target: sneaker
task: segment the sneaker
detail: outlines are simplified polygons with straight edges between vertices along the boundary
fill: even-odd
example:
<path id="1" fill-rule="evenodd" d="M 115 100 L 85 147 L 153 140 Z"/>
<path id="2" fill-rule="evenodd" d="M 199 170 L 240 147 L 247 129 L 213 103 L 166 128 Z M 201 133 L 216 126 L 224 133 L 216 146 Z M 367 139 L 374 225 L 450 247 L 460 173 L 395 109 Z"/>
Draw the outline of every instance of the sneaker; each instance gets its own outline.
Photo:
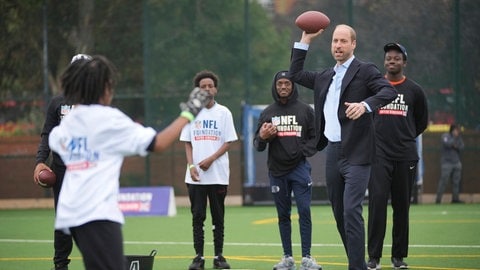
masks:
<path id="1" fill-rule="evenodd" d="M 204 257 L 200 255 L 197 255 L 193 260 L 188 269 L 189 270 L 204 270 L 204 266 L 205 262 Z"/>
<path id="2" fill-rule="evenodd" d="M 294 259 L 292 256 L 284 256 L 278 264 L 274 265 L 273 270 L 296 270 Z"/>
<path id="3" fill-rule="evenodd" d="M 227 263 L 225 258 L 220 254 L 220 255 L 214 257 L 213 264 L 213 268 L 216 269 L 230 269 L 230 265 Z"/>
<path id="4" fill-rule="evenodd" d="M 322 268 L 321 266 L 316 263 L 315 259 L 309 256 L 305 256 L 307 257 L 303 257 L 302 260 L 300 270 L 321 270 Z"/>
<path id="5" fill-rule="evenodd" d="M 392 257 L 391 262 L 392 260 L 392 267 L 395 269 L 408 269 L 408 264 L 403 261 L 403 258 L 398 258 Z"/>
<path id="6" fill-rule="evenodd" d="M 52 269 L 57 270 L 68 270 L 68 263 L 62 263 L 60 264 L 55 264 L 55 267 Z"/>
<path id="7" fill-rule="evenodd" d="M 376 270 L 381 269 L 380 260 L 376 258 L 369 258 L 367 265 L 367 269 L 370 270 Z"/>

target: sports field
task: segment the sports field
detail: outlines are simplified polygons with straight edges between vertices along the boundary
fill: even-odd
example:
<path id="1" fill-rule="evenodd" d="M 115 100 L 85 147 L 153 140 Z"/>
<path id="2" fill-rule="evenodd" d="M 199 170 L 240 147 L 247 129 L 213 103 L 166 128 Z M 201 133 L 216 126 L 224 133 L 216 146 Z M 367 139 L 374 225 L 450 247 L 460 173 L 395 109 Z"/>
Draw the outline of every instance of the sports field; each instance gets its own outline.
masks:
<path id="1" fill-rule="evenodd" d="M 480 204 L 444 205 L 413 205 L 411 209 L 410 222 L 410 253 L 406 261 L 412 269 L 467 270 L 480 269 Z M 282 254 L 274 207 L 268 206 L 242 207 L 238 206 L 229 206 L 226 211 L 226 229 L 224 254 L 233 269 L 272 269 L 273 264 L 279 260 Z M 188 208 L 178 207 L 176 217 L 127 217 L 124 228 L 125 252 L 129 255 L 148 255 L 153 248 L 158 251 L 154 263 L 154 269 L 163 270 L 176 270 L 187 269 L 194 255 L 192 244 L 190 212 Z M 0 210 L 0 270 L 51 269 L 52 245 L 53 210 Z M 312 254 L 325 270 L 347 269 L 345 253 L 335 226 L 334 220 L 329 206 L 312 206 L 313 234 Z M 206 269 L 212 269 L 213 248 L 210 218 L 208 218 L 205 226 L 206 234 Z M 382 262 L 383 269 L 390 269 L 391 222 L 389 222 Z M 291 211 L 294 215 L 293 226 L 294 256 L 298 264 L 300 257 L 297 211 Z M 84 269 L 78 250 L 74 248 L 70 270 Z M 364 207 L 365 217 L 368 213 Z"/>

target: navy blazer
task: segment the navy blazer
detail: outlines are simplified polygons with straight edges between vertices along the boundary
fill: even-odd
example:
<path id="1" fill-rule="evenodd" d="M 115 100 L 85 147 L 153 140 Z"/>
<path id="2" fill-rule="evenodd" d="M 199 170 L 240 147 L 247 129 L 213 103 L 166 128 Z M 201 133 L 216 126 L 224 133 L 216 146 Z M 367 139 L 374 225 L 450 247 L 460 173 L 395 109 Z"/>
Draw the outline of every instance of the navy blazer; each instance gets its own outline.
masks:
<path id="1" fill-rule="evenodd" d="M 343 79 L 341 88 L 339 108 L 337 113 L 341 128 L 341 142 L 344 154 L 348 161 L 353 165 L 363 165 L 370 164 L 374 161 L 375 151 L 375 139 L 373 119 L 373 113 L 365 113 L 359 118 L 355 120 L 348 119 L 345 112 L 347 108 L 343 103 L 348 102 L 352 103 L 365 101 L 373 111 L 393 101 L 398 95 L 395 89 L 383 76 L 374 64 L 362 62 L 355 58 L 352 62 L 347 70 Z M 289 72 L 292 81 L 310 89 L 314 91 L 315 120 L 316 138 L 317 141 L 316 146 L 319 151 L 324 149 L 328 143 L 328 141 L 324 134 L 325 124 L 325 117 L 323 111 L 327 93 L 332 79 L 335 74 L 333 68 L 328 68 L 320 72 L 304 71 L 304 64 L 307 53 L 307 50 L 297 49 L 292 49 L 292 58 Z"/>

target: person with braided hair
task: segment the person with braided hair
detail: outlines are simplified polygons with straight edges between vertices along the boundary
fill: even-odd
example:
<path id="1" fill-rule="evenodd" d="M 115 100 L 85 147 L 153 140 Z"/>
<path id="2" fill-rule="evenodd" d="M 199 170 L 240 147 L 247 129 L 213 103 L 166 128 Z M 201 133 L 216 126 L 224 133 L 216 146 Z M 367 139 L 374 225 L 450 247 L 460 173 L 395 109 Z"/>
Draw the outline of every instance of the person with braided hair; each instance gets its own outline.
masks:
<path id="1" fill-rule="evenodd" d="M 145 127 L 135 122 L 120 110 L 110 106 L 113 98 L 117 72 L 115 67 L 106 57 L 97 55 L 79 65 L 72 74 L 68 68 L 62 77 L 62 85 L 66 102 L 75 106 L 61 123 L 49 133 L 49 147 L 60 156 L 66 167 L 65 175 L 59 196 L 55 224 L 55 229 L 71 234 L 82 255 L 85 269 L 125 269 L 126 263 L 123 248 L 123 240 L 121 227 L 124 222 L 124 217 L 118 205 L 119 181 L 121 167 L 125 156 L 137 155 L 144 156 L 151 152 L 160 152 L 166 150 L 178 137 L 183 127 L 195 119 L 195 117 L 210 100 L 209 93 L 196 88 L 191 92 L 188 101 L 181 104 L 182 113 L 171 124 L 158 133 L 152 127 Z"/>

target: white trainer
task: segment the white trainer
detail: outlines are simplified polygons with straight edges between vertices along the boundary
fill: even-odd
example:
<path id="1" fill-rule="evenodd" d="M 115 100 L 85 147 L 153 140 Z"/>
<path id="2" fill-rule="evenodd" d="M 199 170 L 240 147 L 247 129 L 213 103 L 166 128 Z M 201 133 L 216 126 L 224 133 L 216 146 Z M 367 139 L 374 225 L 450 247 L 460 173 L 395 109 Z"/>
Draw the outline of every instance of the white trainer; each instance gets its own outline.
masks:
<path id="1" fill-rule="evenodd" d="M 300 270 L 321 270 L 322 268 L 321 266 L 316 263 L 315 259 L 309 256 L 307 257 L 303 257 L 302 260 Z"/>
<path id="2" fill-rule="evenodd" d="M 274 265 L 273 270 L 296 270 L 294 259 L 292 256 L 284 256 L 278 264 Z"/>

